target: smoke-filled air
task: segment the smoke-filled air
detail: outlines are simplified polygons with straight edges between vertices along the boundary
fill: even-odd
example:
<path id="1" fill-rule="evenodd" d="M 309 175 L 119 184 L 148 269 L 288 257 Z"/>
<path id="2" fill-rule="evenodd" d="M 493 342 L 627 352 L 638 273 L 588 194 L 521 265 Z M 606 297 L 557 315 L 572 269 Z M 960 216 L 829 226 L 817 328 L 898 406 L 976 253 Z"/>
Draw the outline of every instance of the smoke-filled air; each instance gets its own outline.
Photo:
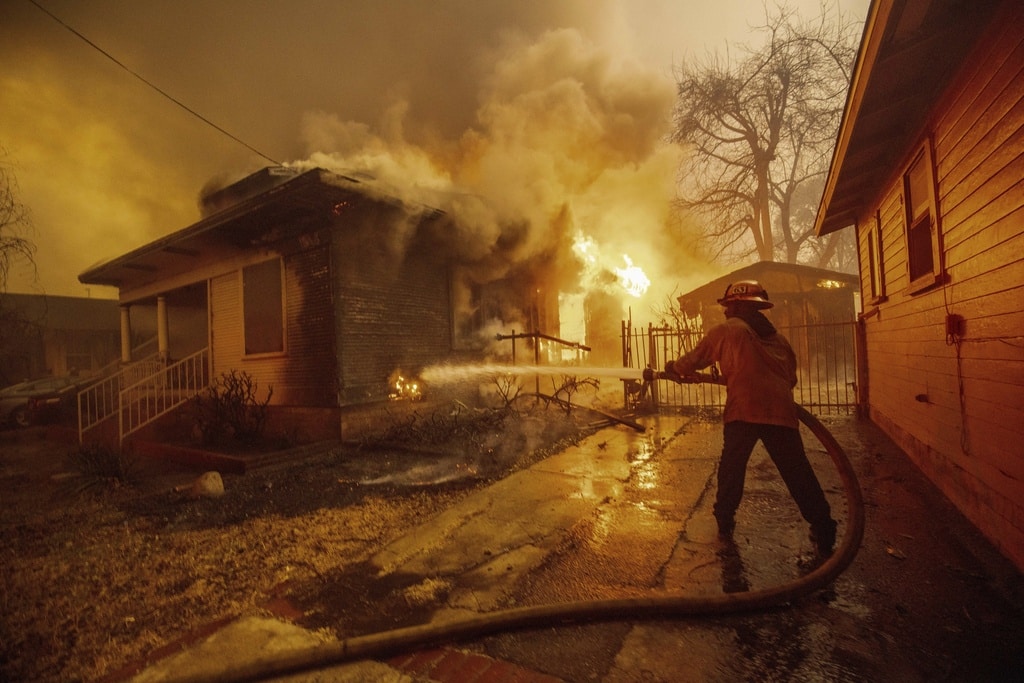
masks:
<path id="1" fill-rule="evenodd" d="M 454 231 L 447 244 L 459 259 L 473 265 L 473 278 L 484 282 L 506 275 L 511 268 L 554 267 L 566 324 L 571 324 L 574 301 L 597 290 L 620 300 L 624 316 L 661 302 L 679 285 L 695 284 L 708 275 L 709 266 L 681 246 L 686 241 L 685 228 L 672 214 L 673 185 L 682 150 L 667 141 L 674 90 L 668 80 L 634 63 L 612 59 L 575 30 L 548 31 L 536 38 L 508 37 L 494 53 L 493 66 L 479 84 L 474 122 L 456 138 L 415 143 L 405 138 L 407 107 L 398 101 L 385 113 L 383 125 L 374 127 L 321 111 L 306 113 L 301 134 L 309 147 L 309 156 L 293 165 L 370 175 L 388 191 L 412 202 L 440 208 L 450 216 Z"/>
<path id="2" fill-rule="evenodd" d="M 0 3 L 0 93 L 0 150 L 18 182 L 17 197 L 31 210 L 37 269 L 16 268 L 9 274 L 8 291 L 111 298 L 116 292 L 82 287 L 76 276 L 91 266 L 188 226 L 200 218 L 197 199 L 201 192 L 274 164 L 372 175 L 389 191 L 444 211 L 452 224 L 446 245 L 483 280 L 543 259 L 556 274 L 566 313 L 589 291 L 613 293 L 623 314 L 647 319 L 650 309 L 722 272 L 690 249 L 694 227 L 677 217 L 672 206 L 683 150 L 668 143 L 676 88 L 673 69 L 681 61 L 743 41 L 764 8 L 747 0 L 692 4 L 666 0 L 575 0 L 484 2 L 476 0 L 252 3 L 240 0 L 137 3 L 126 0 L 16 0 Z"/>

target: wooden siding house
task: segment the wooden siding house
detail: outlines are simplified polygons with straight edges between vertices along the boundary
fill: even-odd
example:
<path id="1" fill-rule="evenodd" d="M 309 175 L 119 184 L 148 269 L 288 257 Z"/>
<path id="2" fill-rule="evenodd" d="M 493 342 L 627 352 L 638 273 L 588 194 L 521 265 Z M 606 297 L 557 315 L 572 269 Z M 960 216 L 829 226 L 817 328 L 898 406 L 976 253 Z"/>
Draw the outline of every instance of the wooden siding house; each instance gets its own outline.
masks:
<path id="1" fill-rule="evenodd" d="M 339 437 L 352 408 L 387 400 L 392 387 L 388 379 L 397 371 L 413 372 L 427 365 L 448 359 L 460 347 L 452 284 L 454 264 L 434 238 L 448 226 L 446 214 L 427 206 L 413 206 L 379 190 L 370 179 L 349 177 L 319 169 L 300 171 L 268 167 L 206 198 L 207 215 L 193 225 L 81 273 L 80 282 L 117 287 L 124 327 L 131 327 L 135 308 L 142 307 L 156 318 L 160 355 L 166 363 L 208 349 L 207 370 L 211 379 L 233 371 L 247 373 L 256 383 L 259 398 L 272 386 L 271 423 L 309 438 Z M 124 362 L 130 362 L 131 351 L 123 349 Z"/>
<path id="2" fill-rule="evenodd" d="M 869 13 L 815 230 L 820 236 L 843 228 L 857 231 L 863 311 L 860 318 L 866 349 L 867 398 L 871 419 L 887 432 L 942 491 L 1016 566 L 1024 568 L 1024 13 L 1020 0 L 873 0 Z"/>

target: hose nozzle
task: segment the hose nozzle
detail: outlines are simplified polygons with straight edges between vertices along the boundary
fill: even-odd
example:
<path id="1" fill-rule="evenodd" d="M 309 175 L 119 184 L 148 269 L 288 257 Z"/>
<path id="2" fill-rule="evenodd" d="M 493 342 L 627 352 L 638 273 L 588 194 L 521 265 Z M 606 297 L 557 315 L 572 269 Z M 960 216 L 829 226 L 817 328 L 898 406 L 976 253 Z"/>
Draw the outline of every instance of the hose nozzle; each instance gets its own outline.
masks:
<path id="1" fill-rule="evenodd" d="M 666 366 L 665 370 L 661 371 L 657 371 L 652 368 L 648 367 L 643 370 L 642 376 L 644 381 L 648 382 L 656 380 L 669 380 L 680 384 L 688 381 L 674 371 L 672 363 L 670 361 Z"/>
<path id="2" fill-rule="evenodd" d="M 684 375 L 678 374 L 675 370 L 675 365 L 673 361 L 668 361 L 664 370 L 659 371 L 649 367 L 645 368 L 642 372 L 643 382 L 648 383 L 655 380 L 669 380 L 679 384 L 701 384 L 703 383 L 724 385 L 726 383 L 714 365 L 710 373 L 695 372 Z"/>

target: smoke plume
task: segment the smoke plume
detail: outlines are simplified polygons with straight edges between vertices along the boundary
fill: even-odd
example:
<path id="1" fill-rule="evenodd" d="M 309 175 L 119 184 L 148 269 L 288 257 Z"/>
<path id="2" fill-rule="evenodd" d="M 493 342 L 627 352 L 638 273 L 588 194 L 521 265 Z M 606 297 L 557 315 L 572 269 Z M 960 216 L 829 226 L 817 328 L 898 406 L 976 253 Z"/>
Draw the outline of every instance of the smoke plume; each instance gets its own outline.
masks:
<path id="1" fill-rule="evenodd" d="M 679 246 L 684 240 L 681 226 L 672 221 L 673 182 L 682 159 L 681 150 L 668 141 L 674 85 L 661 75 L 632 62 L 614 60 L 573 29 L 547 31 L 534 40 L 511 34 L 491 53 L 489 65 L 477 86 L 477 107 L 470 126 L 449 140 L 437 136 L 412 142 L 406 134 L 409 103 L 398 99 L 384 111 L 376 125 L 346 120 L 324 110 L 306 113 L 301 133 L 310 153 L 294 165 L 370 175 L 386 190 L 407 200 L 444 210 L 452 222 L 447 246 L 453 256 L 469 266 L 476 282 L 485 282 L 537 267 L 555 271 L 555 284 L 568 296 L 604 292 L 620 300 L 622 310 L 660 303 L 683 282 L 701 280 L 703 268 Z"/>

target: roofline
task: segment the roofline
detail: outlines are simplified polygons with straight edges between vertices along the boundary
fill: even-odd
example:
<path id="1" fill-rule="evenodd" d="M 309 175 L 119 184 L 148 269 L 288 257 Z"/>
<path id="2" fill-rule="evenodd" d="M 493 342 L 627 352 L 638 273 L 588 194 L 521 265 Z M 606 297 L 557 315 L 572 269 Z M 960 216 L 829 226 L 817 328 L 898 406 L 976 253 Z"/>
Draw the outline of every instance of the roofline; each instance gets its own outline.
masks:
<path id="1" fill-rule="evenodd" d="M 833 199 L 838 179 L 838 172 L 846 158 L 853 132 L 853 122 L 857 119 L 868 84 L 870 74 L 877 59 L 885 28 L 893 10 L 893 0 L 872 0 L 867 17 L 847 98 L 823 193 L 815 219 L 814 234 L 819 237 L 849 226 L 856 224 L 856 216 L 851 217 L 850 222 L 838 227 L 824 228 L 827 209 Z"/>
<path id="2" fill-rule="evenodd" d="M 102 271 L 128 263 L 138 257 L 168 248 L 189 238 L 198 236 L 216 229 L 217 227 L 251 211 L 253 207 L 266 202 L 269 197 L 277 193 L 280 189 L 293 186 L 301 182 L 310 182 L 311 176 L 315 174 L 319 177 L 319 173 L 322 169 L 314 168 L 301 173 L 266 191 L 242 200 L 235 204 L 187 226 L 156 239 L 115 257 L 97 262 L 79 274 L 78 279 L 84 284 L 107 284 L 98 281 Z M 355 179 L 348 179 L 357 184 Z"/>

